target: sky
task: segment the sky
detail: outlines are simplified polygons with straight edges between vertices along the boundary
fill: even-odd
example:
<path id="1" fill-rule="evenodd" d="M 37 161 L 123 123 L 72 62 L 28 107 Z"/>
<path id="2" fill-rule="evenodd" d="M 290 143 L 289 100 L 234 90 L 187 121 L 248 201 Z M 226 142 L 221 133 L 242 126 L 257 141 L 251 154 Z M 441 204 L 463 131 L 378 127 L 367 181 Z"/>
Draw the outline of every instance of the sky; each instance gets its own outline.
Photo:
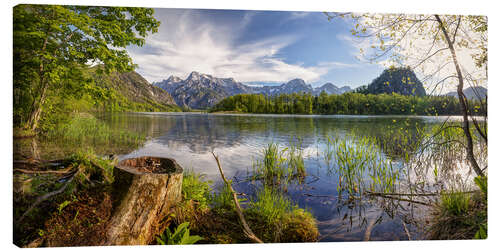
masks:
<path id="1" fill-rule="evenodd" d="M 379 64 L 371 64 L 358 59 L 360 46 L 352 42 L 350 31 L 352 25 L 340 18 L 330 22 L 322 12 L 258 11 L 224 10 L 166 9 L 155 9 L 155 18 L 161 22 L 158 33 L 147 36 L 144 47 L 131 47 L 127 49 L 133 60 L 138 66 L 137 72 L 151 82 L 161 81 L 172 75 L 185 79 L 192 70 L 218 77 L 232 77 L 238 81 L 255 85 L 280 84 L 299 77 L 314 87 L 320 86 L 329 81 L 339 86 L 349 86 L 353 88 L 368 84 L 385 69 Z"/>

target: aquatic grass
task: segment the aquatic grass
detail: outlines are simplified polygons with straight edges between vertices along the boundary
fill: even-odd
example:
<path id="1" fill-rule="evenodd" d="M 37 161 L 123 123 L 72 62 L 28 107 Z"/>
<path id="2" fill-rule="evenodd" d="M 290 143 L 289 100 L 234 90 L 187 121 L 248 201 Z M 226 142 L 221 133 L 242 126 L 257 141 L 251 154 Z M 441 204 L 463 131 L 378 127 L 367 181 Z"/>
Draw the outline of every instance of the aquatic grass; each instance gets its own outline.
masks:
<path id="1" fill-rule="evenodd" d="M 256 198 L 250 202 L 247 211 L 250 212 L 254 212 L 260 215 L 268 225 L 276 224 L 281 222 L 286 215 L 298 207 L 295 205 L 287 198 L 278 191 L 270 187 L 265 186 L 256 193 Z"/>
<path id="2" fill-rule="evenodd" d="M 306 176 L 306 172 L 302 148 L 302 140 L 299 138 L 297 138 L 297 142 L 293 142 L 293 137 L 290 141 L 290 147 L 288 150 L 288 167 L 287 169 L 289 173 L 287 174 L 292 175 L 301 178 L 302 178 Z"/>
<path id="3" fill-rule="evenodd" d="M 471 201 L 471 196 L 469 193 L 459 192 L 450 192 L 446 193 L 442 193 L 440 206 L 444 213 L 448 214 L 452 216 L 458 216 L 463 214 L 466 213 L 469 209 Z"/>
<path id="4" fill-rule="evenodd" d="M 327 166 L 330 166 L 331 161 L 332 162 L 334 151 L 334 146 L 336 142 L 335 141 L 335 137 L 331 137 L 329 134 L 327 137 L 325 148 L 323 152 L 324 159 Z"/>
<path id="5" fill-rule="evenodd" d="M 290 142 L 290 147 L 287 147 L 280 150 L 278 144 L 274 143 L 269 143 L 262 151 L 262 160 L 254 161 L 252 165 L 253 169 L 252 178 L 254 180 L 263 180 L 265 185 L 278 185 L 282 184 L 286 186 L 291 181 L 295 179 L 301 182 L 306 175 L 306 171 L 305 166 L 303 152 L 301 148 L 301 139 L 294 143 L 292 139 Z"/>
<path id="6" fill-rule="evenodd" d="M 391 160 L 385 158 L 383 154 L 376 145 L 374 138 L 368 137 L 359 137 L 349 133 L 344 139 L 337 139 L 334 141 L 328 138 L 327 150 L 324 152 L 330 154 L 335 153 L 336 172 L 339 176 L 339 181 L 337 187 L 338 192 L 346 191 L 351 196 L 361 196 L 365 191 L 378 192 L 393 192 L 399 177 L 399 170 L 395 168 Z M 325 158 L 331 157 L 327 155 Z"/>
<path id="7" fill-rule="evenodd" d="M 146 139 L 143 135 L 126 130 L 119 130 L 110 128 L 108 125 L 89 114 L 75 114 L 73 118 L 68 122 L 61 125 L 47 132 L 44 136 L 51 141 L 56 141 L 66 145 L 71 145 L 78 148 L 86 147 L 86 149 L 95 145 L 112 147 L 116 145 L 122 147 L 124 146 L 129 147 L 138 146 Z"/>
<path id="8" fill-rule="evenodd" d="M 285 178 L 287 178 L 286 158 L 284 156 L 284 150 L 279 150 L 277 143 L 269 143 L 262 151 L 262 155 L 263 159 L 253 162 L 253 173 L 252 177 L 254 180 L 259 179 L 263 179 L 265 184 L 269 185 L 273 185 L 278 184 L 284 181 L 286 182 Z"/>
<path id="9" fill-rule="evenodd" d="M 222 188 L 218 191 L 220 192 L 213 192 L 210 196 L 210 203 L 214 209 L 222 210 L 229 209 L 234 209 L 234 203 L 232 193 L 227 185 L 222 185 Z M 243 201 L 245 200 L 240 200 Z"/>
<path id="10" fill-rule="evenodd" d="M 319 235 L 318 229 L 314 217 L 310 212 L 300 208 L 295 204 L 286 196 L 279 189 L 267 186 L 263 186 L 256 194 L 254 199 L 251 200 L 245 212 L 245 216 L 251 221 L 257 235 L 266 242 L 299 242 L 316 241 Z"/>

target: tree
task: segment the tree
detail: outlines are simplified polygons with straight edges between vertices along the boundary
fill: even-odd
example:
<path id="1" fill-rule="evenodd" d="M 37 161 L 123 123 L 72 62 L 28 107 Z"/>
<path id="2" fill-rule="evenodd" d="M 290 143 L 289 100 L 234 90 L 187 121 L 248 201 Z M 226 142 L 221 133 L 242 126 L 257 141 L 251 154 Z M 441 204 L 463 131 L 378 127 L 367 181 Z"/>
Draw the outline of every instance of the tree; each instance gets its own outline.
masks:
<path id="1" fill-rule="evenodd" d="M 47 91 L 49 87 L 62 81 L 65 74 L 87 64 L 103 64 L 102 71 L 109 73 L 113 71 L 128 71 L 133 70 L 135 66 L 124 48 L 130 45 L 142 46 L 148 33 L 157 32 L 159 23 L 153 16 L 153 10 L 148 8 L 104 7 L 79 6 L 37 5 L 16 5 L 13 12 L 14 27 L 14 89 L 20 89 L 19 93 L 24 93 L 23 100 L 30 103 L 23 113 L 26 117 L 25 128 L 33 131 L 37 129 L 43 107 L 47 97 Z"/>
<path id="2" fill-rule="evenodd" d="M 487 80 L 487 18 L 483 16 L 474 16 L 406 14 L 364 14 L 342 13 L 325 13 L 329 20 L 338 17 L 350 17 L 355 25 L 351 32 L 356 37 L 362 39 L 368 39 L 372 45 L 368 48 L 360 48 L 361 55 L 366 55 L 368 49 L 371 53 L 368 59 L 372 61 L 384 61 L 388 64 L 406 64 L 412 69 L 417 69 L 425 76 L 422 81 L 433 81 L 431 94 L 444 85 L 456 84 L 457 92 L 463 118 L 462 125 L 466 141 L 467 158 L 472 168 L 478 176 L 482 176 L 484 168 L 480 168 L 475 158 L 469 118 L 472 118 L 474 127 L 483 140 L 487 143 L 486 125 L 482 128 L 472 115 L 472 111 L 466 97 L 463 92 L 465 81 L 472 87 L 480 85 Z M 443 72 L 454 72 L 442 77 Z M 469 61 L 474 62 L 473 66 L 467 65 Z"/>

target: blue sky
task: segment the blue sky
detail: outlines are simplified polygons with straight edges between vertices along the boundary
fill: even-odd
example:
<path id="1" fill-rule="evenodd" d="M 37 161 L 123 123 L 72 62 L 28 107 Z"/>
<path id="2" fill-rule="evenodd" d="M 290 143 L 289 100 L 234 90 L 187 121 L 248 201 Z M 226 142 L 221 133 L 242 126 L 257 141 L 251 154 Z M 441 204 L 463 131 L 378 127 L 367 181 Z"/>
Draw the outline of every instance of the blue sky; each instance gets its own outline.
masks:
<path id="1" fill-rule="evenodd" d="M 383 66 L 376 64 L 371 64 L 358 59 L 359 47 L 351 38 L 350 31 L 351 25 L 341 18 L 330 22 L 322 12 L 249 11 L 229 10 L 159 9 L 155 9 L 155 16 L 161 23 L 158 33 L 148 36 L 143 47 L 129 47 L 128 50 L 134 61 L 140 67 L 136 70 L 150 82 L 159 81 L 173 75 L 185 78 L 192 70 L 220 77 L 232 77 L 241 82 L 271 82 L 282 83 L 295 78 L 301 78 L 316 87 L 329 81 L 340 86 L 348 85 L 352 88 L 369 83 L 382 72 Z"/>

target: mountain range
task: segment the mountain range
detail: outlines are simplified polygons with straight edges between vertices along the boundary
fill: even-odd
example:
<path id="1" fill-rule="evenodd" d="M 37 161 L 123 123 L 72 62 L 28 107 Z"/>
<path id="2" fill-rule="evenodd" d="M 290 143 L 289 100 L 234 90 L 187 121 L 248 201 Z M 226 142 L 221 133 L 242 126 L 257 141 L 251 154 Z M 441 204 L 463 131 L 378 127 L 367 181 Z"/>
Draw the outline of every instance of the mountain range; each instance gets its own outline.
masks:
<path id="1" fill-rule="evenodd" d="M 469 87 L 463 90 L 463 92 L 467 99 L 475 99 L 473 100 L 485 99 L 487 96 L 487 89 L 481 86 L 476 86 L 478 87 Z M 452 92 L 450 92 L 445 95 L 450 96 L 458 97 L 458 95 L 456 91 Z"/>
<path id="2" fill-rule="evenodd" d="M 154 86 L 161 88 L 169 93 L 174 99 L 177 104 L 182 107 L 187 107 L 197 109 L 204 109 L 212 106 L 216 104 L 224 98 L 238 94 L 256 94 L 273 95 L 297 93 L 303 92 L 318 95 L 323 91 L 329 94 L 341 94 L 352 90 L 350 87 L 346 86 L 340 88 L 331 83 L 327 83 L 314 89 L 310 84 L 306 84 L 304 80 L 300 79 L 295 79 L 277 86 L 264 86 L 260 87 L 247 85 L 237 81 L 233 78 L 219 78 L 206 74 L 202 74 L 193 70 L 185 80 L 175 76 L 171 76 L 167 79 L 162 81 L 153 83 Z"/>

